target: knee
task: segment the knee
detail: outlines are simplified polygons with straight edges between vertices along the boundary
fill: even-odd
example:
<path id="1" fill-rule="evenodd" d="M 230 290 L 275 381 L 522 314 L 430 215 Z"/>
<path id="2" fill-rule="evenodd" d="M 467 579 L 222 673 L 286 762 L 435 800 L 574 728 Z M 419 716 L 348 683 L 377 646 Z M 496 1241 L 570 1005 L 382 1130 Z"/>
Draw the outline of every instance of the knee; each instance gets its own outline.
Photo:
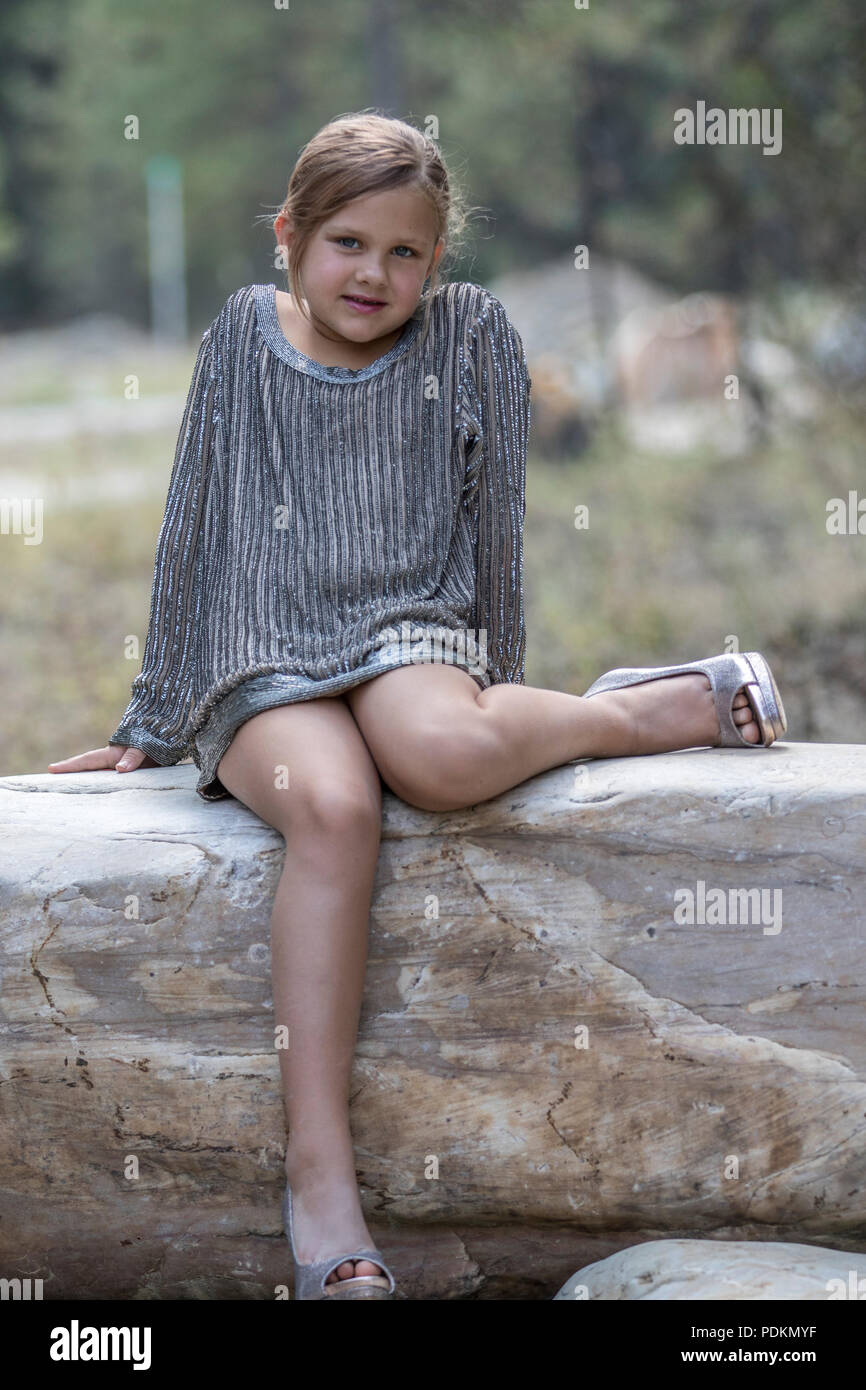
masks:
<path id="1" fill-rule="evenodd" d="M 290 781 L 284 792 L 282 831 L 287 838 L 309 837 L 313 842 L 336 841 L 344 844 L 348 841 L 369 841 L 377 839 L 381 832 L 381 786 L 377 783 L 361 783 L 338 777 L 324 777 L 295 784 Z"/>
<path id="2" fill-rule="evenodd" d="M 484 766 L 497 756 L 500 741 L 491 722 L 486 720 L 482 709 L 456 720 L 453 716 L 426 719 L 423 726 L 403 735 L 389 756 L 386 780 L 396 795 L 409 804 L 428 811 L 441 812 L 463 809 L 485 798 Z"/>

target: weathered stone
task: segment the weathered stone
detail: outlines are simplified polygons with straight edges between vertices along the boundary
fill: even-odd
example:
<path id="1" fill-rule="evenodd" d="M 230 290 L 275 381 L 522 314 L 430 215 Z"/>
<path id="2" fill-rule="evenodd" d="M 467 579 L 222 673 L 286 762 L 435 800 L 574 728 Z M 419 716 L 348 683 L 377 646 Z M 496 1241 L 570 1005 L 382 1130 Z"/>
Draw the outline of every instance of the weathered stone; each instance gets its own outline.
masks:
<path id="1" fill-rule="evenodd" d="M 787 1242 L 688 1240 L 657 1240 L 624 1249 L 575 1273 L 555 1296 L 555 1300 L 816 1300 L 831 1301 L 866 1298 L 866 1254 Z"/>
<path id="2" fill-rule="evenodd" d="M 798 1238 L 858 1250 L 866 1211 L 863 903 L 866 898 L 866 747 L 780 743 L 768 750 L 718 749 L 564 765 L 465 812 L 427 814 L 387 795 L 371 922 L 371 953 L 352 1090 L 357 1163 L 371 1230 L 413 1297 L 549 1297 L 579 1264 L 653 1237 Z M 126 774 L 43 775 L 0 779 L 2 958 L 0 1088 L 0 1251 L 3 1270 L 49 1279 L 58 1297 L 270 1297 L 289 1269 L 280 1223 L 284 1129 L 269 979 L 269 916 L 285 850 L 282 838 L 235 800 L 206 804 L 194 794 L 196 768 L 188 765 Z M 689 925 L 676 921 L 676 894 L 703 882 L 709 890 L 781 889 L 782 924 Z M 139 1178 L 125 1177 L 129 1155 L 139 1160 Z"/>

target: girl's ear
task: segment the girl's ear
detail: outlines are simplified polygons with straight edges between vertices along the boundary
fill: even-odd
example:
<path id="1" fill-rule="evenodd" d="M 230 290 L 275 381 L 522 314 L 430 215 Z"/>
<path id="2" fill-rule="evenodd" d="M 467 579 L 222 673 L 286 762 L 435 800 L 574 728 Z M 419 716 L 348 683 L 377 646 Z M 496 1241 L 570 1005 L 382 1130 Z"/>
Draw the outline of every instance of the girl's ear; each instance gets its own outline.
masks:
<path id="1" fill-rule="evenodd" d="M 277 215 L 274 221 L 273 228 L 275 236 L 278 241 L 290 240 L 294 233 L 294 229 L 292 219 L 288 213 L 282 212 Z"/>
<path id="2" fill-rule="evenodd" d="M 442 254 L 444 249 L 444 239 L 440 237 L 434 248 L 428 268 L 428 277 L 431 274 Z"/>

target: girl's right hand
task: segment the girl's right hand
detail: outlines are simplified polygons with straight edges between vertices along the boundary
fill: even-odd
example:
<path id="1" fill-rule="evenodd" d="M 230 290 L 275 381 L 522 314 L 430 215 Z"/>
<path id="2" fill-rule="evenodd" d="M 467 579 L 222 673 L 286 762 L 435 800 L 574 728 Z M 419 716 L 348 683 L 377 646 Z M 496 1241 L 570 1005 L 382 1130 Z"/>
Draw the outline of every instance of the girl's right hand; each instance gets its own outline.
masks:
<path id="1" fill-rule="evenodd" d="M 160 766 L 140 749 L 119 745 L 109 745 L 48 765 L 49 771 L 58 773 L 116 769 L 120 773 L 139 769 Z"/>

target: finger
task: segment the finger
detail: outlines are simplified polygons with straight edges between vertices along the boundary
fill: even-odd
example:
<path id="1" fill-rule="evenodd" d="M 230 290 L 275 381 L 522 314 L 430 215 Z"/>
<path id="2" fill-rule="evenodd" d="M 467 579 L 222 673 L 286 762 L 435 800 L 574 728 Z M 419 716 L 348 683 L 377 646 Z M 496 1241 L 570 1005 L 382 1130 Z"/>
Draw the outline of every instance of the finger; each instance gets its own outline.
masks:
<path id="1" fill-rule="evenodd" d="M 122 748 L 112 749 L 101 748 L 92 750 L 48 765 L 50 771 L 65 772 L 100 770 L 113 766 L 122 752 Z"/>
<path id="2" fill-rule="evenodd" d="M 123 755 L 116 763 L 116 770 L 121 772 L 134 770 L 147 760 L 146 754 L 141 750 L 129 746 L 123 754 Z"/>

